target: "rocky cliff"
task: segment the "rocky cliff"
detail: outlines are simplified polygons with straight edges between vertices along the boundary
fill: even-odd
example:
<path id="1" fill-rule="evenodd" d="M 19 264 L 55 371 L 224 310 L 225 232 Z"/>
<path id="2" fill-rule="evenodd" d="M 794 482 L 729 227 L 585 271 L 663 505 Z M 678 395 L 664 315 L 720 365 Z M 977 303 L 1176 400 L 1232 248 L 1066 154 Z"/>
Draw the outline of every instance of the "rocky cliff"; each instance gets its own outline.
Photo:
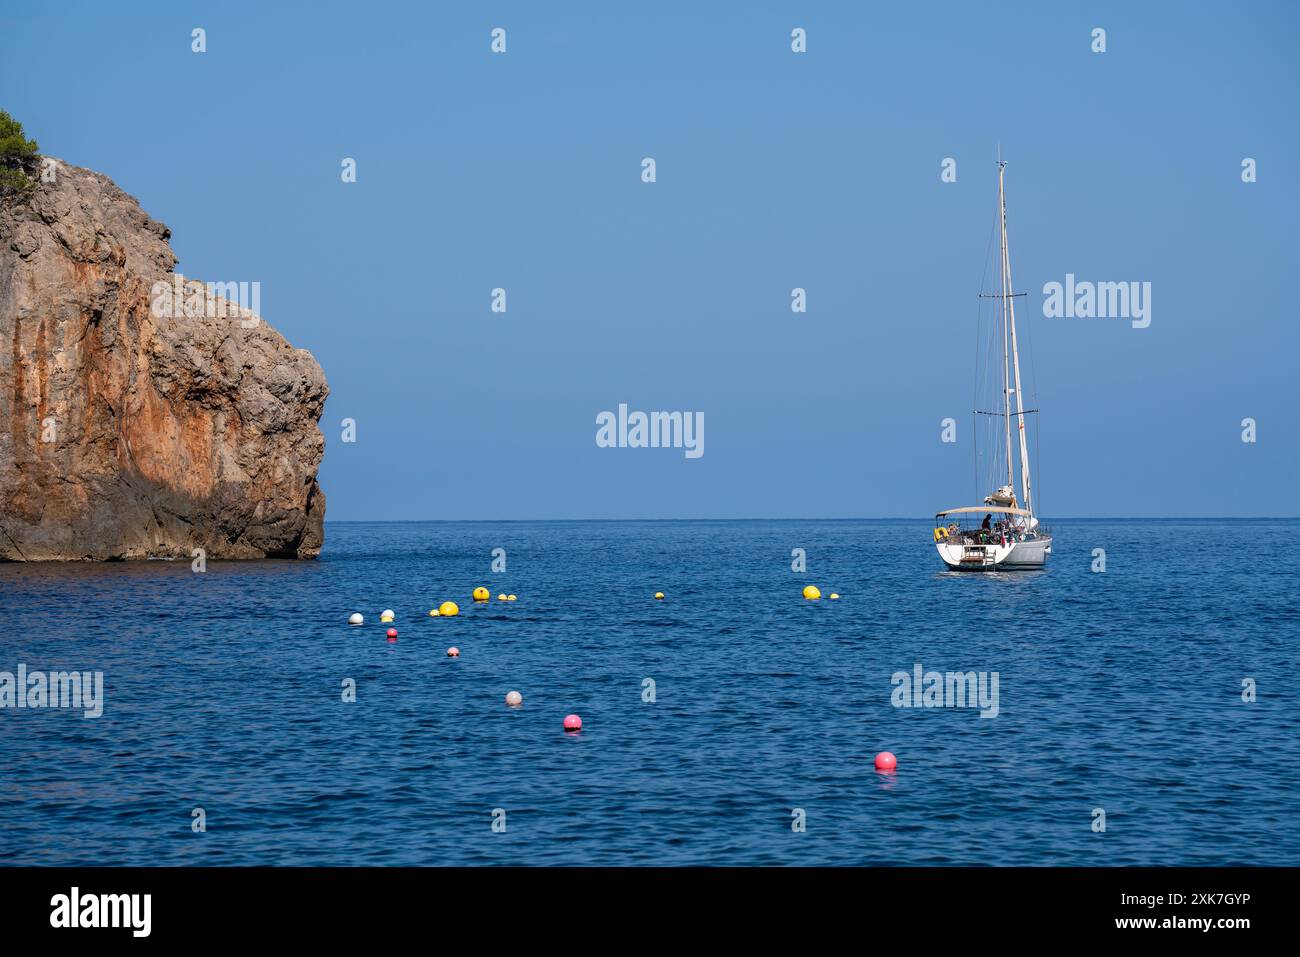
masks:
<path id="1" fill-rule="evenodd" d="M 0 560 L 91 560 L 161 557 L 185 558 L 201 547 L 208 558 L 315 557 L 322 546 L 325 502 L 315 478 L 325 445 L 318 423 L 328 391 L 321 368 L 307 351 L 294 348 L 256 315 L 227 303 L 228 295 L 177 275 L 167 227 L 149 216 L 108 178 L 93 171 L 46 161 L 54 181 L 0 194 Z"/>

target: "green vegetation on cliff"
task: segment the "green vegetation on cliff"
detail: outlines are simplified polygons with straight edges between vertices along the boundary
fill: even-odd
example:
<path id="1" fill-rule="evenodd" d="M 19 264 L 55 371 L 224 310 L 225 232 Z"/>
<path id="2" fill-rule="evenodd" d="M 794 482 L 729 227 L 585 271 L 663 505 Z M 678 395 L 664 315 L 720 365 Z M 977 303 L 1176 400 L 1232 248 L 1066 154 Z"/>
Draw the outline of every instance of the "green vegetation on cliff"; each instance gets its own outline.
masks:
<path id="1" fill-rule="evenodd" d="M 21 123 L 16 120 L 6 111 L 0 109 L 0 189 L 31 189 L 36 184 L 29 174 L 34 172 L 38 151 L 38 143 L 26 137 Z"/>

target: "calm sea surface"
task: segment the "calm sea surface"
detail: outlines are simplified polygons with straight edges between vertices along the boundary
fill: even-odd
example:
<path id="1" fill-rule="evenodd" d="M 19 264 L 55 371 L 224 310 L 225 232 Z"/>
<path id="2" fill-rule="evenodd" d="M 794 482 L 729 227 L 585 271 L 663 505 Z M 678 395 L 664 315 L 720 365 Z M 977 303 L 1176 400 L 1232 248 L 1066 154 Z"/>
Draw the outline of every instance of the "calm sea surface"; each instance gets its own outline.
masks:
<path id="1" fill-rule="evenodd" d="M 202 575 L 183 563 L 0 565 L 0 669 L 102 670 L 106 705 L 98 720 L 67 710 L 0 710 L 0 864 L 836 864 L 1300 864 L 1300 599 L 1295 560 L 1300 521 L 1059 521 L 1050 570 L 986 575 L 943 571 L 923 521 L 331 524 L 318 562 L 211 563 Z M 891 674 L 924 670 L 998 672 L 999 714 L 990 720 L 971 708 L 895 708 Z M 520 600 L 476 606 L 468 596 L 479 583 Z M 460 603 L 460 618 L 429 619 L 428 609 L 447 598 Z M 884 749 L 898 755 L 897 773 L 876 773 L 872 757 Z M 394 608 L 399 642 L 388 644 L 378 613 Z M 507 549 L 507 572 L 490 573 L 491 550 Z M 807 550 L 807 574 L 790 571 L 794 547 Z M 803 601 L 807 582 L 841 600 Z M 571 711 L 585 722 L 576 736 L 560 726 Z M 1094 548 L 1106 549 L 1106 572 L 1091 572 Z M 193 809 L 205 811 L 207 832 L 192 831 Z M 1241 700 L 1245 678 L 1255 679 L 1257 701 Z M 355 679 L 356 702 L 342 701 L 344 679 Z M 792 831 L 794 808 L 806 814 L 806 833 Z M 524 694 L 522 709 L 503 705 L 508 690 Z M 1095 808 L 1105 809 L 1106 833 L 1093 832 Z M 505 811 L 505 833 L 491 829 L 496 808 Z M 643 702 L 644 679 L 654 679 L 655 702 Z"/>

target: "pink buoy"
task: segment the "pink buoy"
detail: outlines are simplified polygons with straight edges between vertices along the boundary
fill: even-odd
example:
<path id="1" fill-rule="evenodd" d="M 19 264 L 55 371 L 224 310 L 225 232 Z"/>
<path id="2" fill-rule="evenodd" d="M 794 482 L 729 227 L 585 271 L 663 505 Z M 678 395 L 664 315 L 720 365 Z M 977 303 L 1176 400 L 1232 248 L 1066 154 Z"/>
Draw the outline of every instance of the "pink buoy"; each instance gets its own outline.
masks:
<path id="1" fill-rule="evenodd" d="M 449 657 L 459 657 L 460 652 L 458 648 L 453 646 L 447 649 L 446 655 Z"/>
<path id="2" fill-rule="evenodd" d="M 386 633 L 388 641 L 393 642 L 397 641 L 398 633 L 395 628 L 389 628 Z"/>
<path id="3" fill-rule="evenodd" d="M 510 691 L 505 697 L 506 704 L 511 707 L 519 707 L 522 703 L 522 695 L 517 691 Z"/>
<path id="4" fill-rule="evenodd" d="M 565 717 L 563 722 L 564 730 L 569 731 L 579 731 L 582 726 L 582 719 L 576 714 L 570 714 Z"/>
<path id="5" fill-rule="evenodd" d="M 893 753 L 885 751 L 876 755 L 875 760 L 875 769 L 882 771 L 892 771 L 896 769 L 897 765 L 897 759 Z"/>

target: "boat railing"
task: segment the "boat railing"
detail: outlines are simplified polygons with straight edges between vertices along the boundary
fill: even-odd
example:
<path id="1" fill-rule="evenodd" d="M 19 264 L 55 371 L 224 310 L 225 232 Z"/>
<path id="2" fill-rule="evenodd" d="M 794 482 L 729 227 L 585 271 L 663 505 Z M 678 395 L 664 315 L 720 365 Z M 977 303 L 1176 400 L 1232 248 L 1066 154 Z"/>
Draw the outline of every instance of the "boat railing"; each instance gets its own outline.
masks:
<path id="1" fill-rule="evenodd" d="M 994 525 L 992 528 L 963 528 L 959 527 L 954 530 L 950 524 L 945 541 L 973 546 L 981 546 L 1001 543 L 1004 535 L 1009 542 L 1028 541 L 1051 537 L 1049 529 L 1041 525 L 1036 526 L 1031 530 L 1023 530 L 1012 527 Z"/>

